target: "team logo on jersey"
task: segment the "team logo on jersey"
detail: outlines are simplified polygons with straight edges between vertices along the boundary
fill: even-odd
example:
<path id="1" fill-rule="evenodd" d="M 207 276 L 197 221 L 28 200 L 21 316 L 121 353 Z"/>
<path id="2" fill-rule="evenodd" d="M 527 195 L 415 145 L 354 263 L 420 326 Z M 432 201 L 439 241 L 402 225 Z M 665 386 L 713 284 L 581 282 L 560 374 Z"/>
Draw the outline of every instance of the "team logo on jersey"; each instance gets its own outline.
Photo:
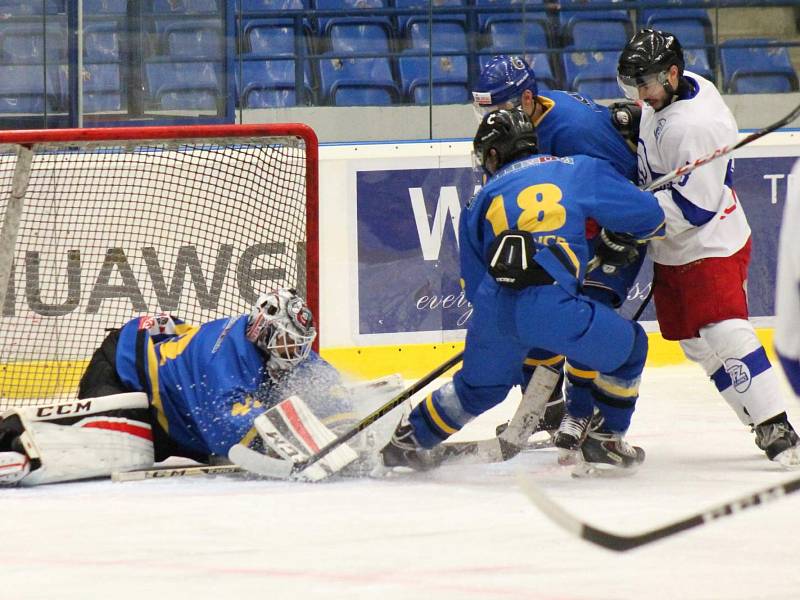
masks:
<path id="1" fill-rule="evenodd" d="M 731 379 L 732 384 L 735 390 L 739 393 L 744 393 L 749 389 L 751 382 L 751 374 L 747 365 L 741 360 L 731 358 L 725 361 L 725 369 Z"/>
<path id="2" fill-rule="evenodd" d="M 663 130 L 665 123 L 666 125 L 666 120 L 667 119 L 663 118 L 657 121 L 657 125 L 654 132 L 654 137 L 655 135 L 656 140 L 658 140 Z"/>

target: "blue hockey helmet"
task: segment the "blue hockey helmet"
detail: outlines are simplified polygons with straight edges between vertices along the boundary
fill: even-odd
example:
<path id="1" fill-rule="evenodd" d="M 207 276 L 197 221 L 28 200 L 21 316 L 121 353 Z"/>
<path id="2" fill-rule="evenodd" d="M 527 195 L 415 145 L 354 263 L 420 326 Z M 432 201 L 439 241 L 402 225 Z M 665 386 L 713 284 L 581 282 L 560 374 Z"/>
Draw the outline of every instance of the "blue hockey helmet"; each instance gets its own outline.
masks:
<path id="1" fill-rule="evenodd" d="M 535 97 L 539 93 L 534 71 L 523 58 L 516 56 L 499 55 L 492 58 L 481 71 L 478 82 L 472 93 L 474 103 L 483 113 L 497 108 L 508 108 L 519 105 L 524 91 L 530 90 Z"/>

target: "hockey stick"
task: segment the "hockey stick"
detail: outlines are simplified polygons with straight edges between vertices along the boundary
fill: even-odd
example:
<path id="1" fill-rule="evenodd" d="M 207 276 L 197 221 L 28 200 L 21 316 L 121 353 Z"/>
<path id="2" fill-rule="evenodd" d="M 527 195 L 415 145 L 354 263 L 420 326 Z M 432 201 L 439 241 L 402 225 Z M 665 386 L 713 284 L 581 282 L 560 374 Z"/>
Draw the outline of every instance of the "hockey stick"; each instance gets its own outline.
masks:
<path id="1" fill-rule="evenodd" d="M 523 492 L 531 502 L 537 506 L 546 516 L 570 533 L 591 543 L 616 552 L 623 552 L 659 541 L 688 530 L 705 525 L 713 521 L 740 513 L 744 510 L 776 500 L 800 490 L 800 478 L 796 478 L 781 484 L 767 487 L 740 497 L 734 500 L 719 504 L 703 511 L 654 529 L 637 534 L 629 535 L 618 534 L 590 525 L 571 514 L 557 504 L 527 478 L 520 475 L 519 482 Z"/>
<path id="2" fill-rule="evenodd" d="M 235 465 L 189 465 L 175 467 L 167 466 L 123 472 L 114 472 L 111 477 L 112 481 L 116 482 L 139 481 L 147 479 L 180 477 L 187 476 L 207 475 L 230 474 L 242 473 L 246 471 Z"/>

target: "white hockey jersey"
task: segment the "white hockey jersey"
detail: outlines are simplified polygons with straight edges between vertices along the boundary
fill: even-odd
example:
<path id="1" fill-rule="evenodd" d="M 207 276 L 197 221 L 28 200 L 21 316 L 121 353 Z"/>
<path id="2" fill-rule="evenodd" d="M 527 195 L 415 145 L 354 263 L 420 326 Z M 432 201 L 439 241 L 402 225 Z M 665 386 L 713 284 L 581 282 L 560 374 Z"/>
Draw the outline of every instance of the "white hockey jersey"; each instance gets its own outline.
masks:
<path id="1" fill-rule="evenodd" d="M 651 241 L 652 255 L 655 262 L 666 265 L 683 265 L 702 258 L 730 256 L 742 248 L 751 234 L 745 214 L 732 189 L 732 162 L 723 157 L 698 168 L 655 194 L 665 214 L 667 227 L 665 239 Z M 677 168 L 712 153 L 715 149 L 737 143 L 738 128 L 733 116 L 713 84 L 688 70 L 685 75 L 693 86 L 692 91 L 656 113 L 648 104 L 643 107 L 638 148 L 638 166 L 640 183 L 644 185 Z"/>
<path id="2" fill-rule="evenodd" d="M 800 396 L 800 246 L 796 238 L 800 220 L 800 159 L 795 165 L 788 180 L 788 188 L 783 217 L 779 248 L 776 299 L 776 324 L 774 344 L 788 378 L 798 396 Z"/>

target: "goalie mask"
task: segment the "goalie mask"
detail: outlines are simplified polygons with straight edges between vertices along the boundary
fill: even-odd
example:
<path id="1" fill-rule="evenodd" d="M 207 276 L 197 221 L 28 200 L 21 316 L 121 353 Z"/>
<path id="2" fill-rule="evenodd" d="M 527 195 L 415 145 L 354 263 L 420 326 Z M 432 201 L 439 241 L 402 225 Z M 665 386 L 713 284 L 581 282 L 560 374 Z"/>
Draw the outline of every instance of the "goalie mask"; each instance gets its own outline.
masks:
<path id="1" fill-rule="evenodd" d="M 313 315 L 303 300 L 293 289 L 278 289 L 259 296 L 249 316 L 246 333 L 247 339 L 257 345 L 268 356 L 268 364 L 271 369 L 290 370 L 307 358 L 317 333 L 313 323 Z"/>

